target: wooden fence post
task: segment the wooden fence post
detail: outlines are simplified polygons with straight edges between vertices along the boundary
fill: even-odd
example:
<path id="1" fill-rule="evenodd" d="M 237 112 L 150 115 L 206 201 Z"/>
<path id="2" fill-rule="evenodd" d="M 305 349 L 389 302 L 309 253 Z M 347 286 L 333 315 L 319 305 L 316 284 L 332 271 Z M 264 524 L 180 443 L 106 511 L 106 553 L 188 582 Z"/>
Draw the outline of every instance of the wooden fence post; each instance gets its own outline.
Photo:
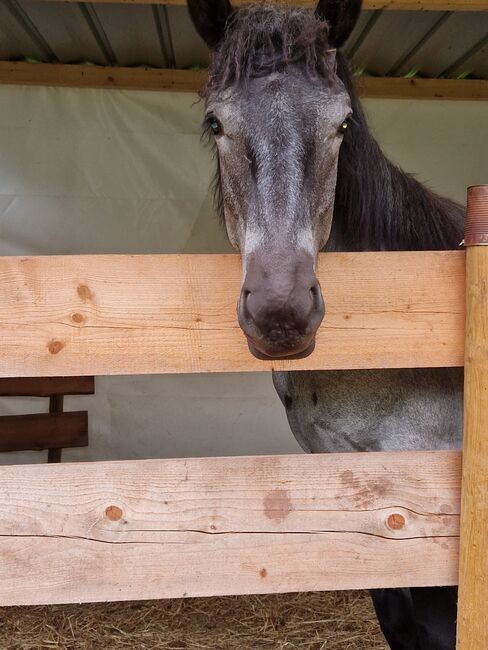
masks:
<path id="1" fill-rule="evenodd" d="M 465 235 L 466 257 L 466 315 L 463 460 L 461 511 L 461 529 L 457 650 L 487 650 L 488 646 L 488 185 L 469 187 Z"/>

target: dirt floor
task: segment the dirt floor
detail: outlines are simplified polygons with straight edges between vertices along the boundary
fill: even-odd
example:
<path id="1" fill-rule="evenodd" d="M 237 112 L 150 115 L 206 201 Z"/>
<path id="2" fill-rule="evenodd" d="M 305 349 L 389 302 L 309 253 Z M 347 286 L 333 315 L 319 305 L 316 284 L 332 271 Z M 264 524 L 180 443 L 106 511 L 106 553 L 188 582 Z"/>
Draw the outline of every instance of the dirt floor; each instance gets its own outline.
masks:
<path id="1" fill-rule="evenodd" d="M 362 592 L 334 592 L 260 596 L 233 597 L 63 606 L 0 608 L 0 650 L 238 650 L 268 649 L 273 650 L 387 650 L 387 646 L 375 620 L 370 600 L 367 594 Z"/>

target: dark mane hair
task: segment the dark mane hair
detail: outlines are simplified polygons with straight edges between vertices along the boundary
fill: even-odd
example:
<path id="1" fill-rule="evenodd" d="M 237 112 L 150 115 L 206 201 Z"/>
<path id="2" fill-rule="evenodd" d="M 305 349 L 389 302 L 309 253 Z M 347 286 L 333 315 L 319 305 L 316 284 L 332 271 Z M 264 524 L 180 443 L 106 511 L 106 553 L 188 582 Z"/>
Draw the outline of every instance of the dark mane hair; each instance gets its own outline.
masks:
<path id="1" fill-rule="evenodd" d="M 460 205 L 431 191 L 409 174 L 405 173 L 387 159 L 369 130 L 365 116 L 355 90 L 349 64 L 340 52 L 336 58 L 325 56 L 329 46 L 327 24 L 319 19 L 311 10 L 282 8 L 270 5 L 254 5 L 234 11 L 227 25 L 226 36 L 211 58 L 208 82 L 201 94 L 206 99 L 212 92 L 234 87 L 242 88 L 250 78 L 281 70 L 288 65 L 300 65 L 308 76 L 330 85 L 339 78 L 349 92 L 353 109 L 353 120 L 344 138 L 340 151 L 332 231 L 326 250 L 347 251 L 376 250 L 435 250 L 455 248 L 459 245 L 463 233 L 464 210 Z M 222 216 L 223 206 L 220 185 L 220 171 L 217 156 L 217 170 L 213 185 L 217 210 Z"/>
<path id="2" fill-rule="evenodd" d="M 458 248 L 462 238 L 464 219 L 464 208 L 457 203 L 433 192 L 387 159 L 369 130 L 365 116 L 354 86 L 348 63 L 342 54 L 338 53 L 337 72 L 350 94 L 354 118 L 342 144 L 339 159 L 332 231 L 327 250 L 357 251 L 364 250 L 436 250 Z"/>
<path id="3" fill-rule="evenodd" d="M 329 48 L 327 23 L 318 19 L 311 10 L 296 8 L 282 8 L 271 5 L 258 5 L 245 6 L 233 12 L 230 17 L 226 26 L 226 36 L 219 46 L 211 55 L 208 82 L 202 93 L 204 97 L 213 91 L 231 87 L 244 85 L 251 78 L 267 75 L 282 70 L 288 65 L 300 63 L 310 77 L 320 78 L 327 82 L 335 79 L 333 57 L 327 57 L 326 53 Z"/>

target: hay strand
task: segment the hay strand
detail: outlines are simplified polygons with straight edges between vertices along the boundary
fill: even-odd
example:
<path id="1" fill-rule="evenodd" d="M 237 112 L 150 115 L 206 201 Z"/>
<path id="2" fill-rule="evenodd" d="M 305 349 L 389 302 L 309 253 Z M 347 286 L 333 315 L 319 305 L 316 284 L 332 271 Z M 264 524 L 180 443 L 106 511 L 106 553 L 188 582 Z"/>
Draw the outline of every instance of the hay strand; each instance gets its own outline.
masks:
<path id="1" fill-rule="evenodd" d="M 0 608 L 0 649 L 7 650 L 296 650 L 387 650 L 387 646 L 376 621 L 369 596 L 364 592 L 328 592 L 257 596 L 248 596 L 60 606 Z"/>

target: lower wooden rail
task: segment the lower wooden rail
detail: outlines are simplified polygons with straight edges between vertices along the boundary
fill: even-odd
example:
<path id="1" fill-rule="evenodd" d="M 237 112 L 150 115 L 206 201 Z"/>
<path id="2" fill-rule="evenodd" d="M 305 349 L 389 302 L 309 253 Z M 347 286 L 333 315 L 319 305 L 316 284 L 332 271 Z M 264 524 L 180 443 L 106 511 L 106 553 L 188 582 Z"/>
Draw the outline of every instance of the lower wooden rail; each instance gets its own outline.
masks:
<path id="1" fill-rule="evenodd" d="M 461 465 L 460 452 L 397 452 L 387 453 L 277 456 L 112 462 L 0 467 L 0 606 L 197 596 L 403 586 L 450 585 L 457 583 Z"/>
<path id="2" fill-rule="evenodd" d="M 0 378 L 0 397 L 16 397 L 21 396 L 44 397 L 54 397 L 70 395 L 93 395 L 95 391 L 95 386 L 94 377 L 86 376 L 81 377 L 18 377 Z"/>
<path id="3" fill-rule="evenodd" d="M 0 416 L 0 452 L 34 450 L 57 449 L 88 446 L 88 412 L 83 410 L 78 412 L 40 413 L 35 414 Z"/>

